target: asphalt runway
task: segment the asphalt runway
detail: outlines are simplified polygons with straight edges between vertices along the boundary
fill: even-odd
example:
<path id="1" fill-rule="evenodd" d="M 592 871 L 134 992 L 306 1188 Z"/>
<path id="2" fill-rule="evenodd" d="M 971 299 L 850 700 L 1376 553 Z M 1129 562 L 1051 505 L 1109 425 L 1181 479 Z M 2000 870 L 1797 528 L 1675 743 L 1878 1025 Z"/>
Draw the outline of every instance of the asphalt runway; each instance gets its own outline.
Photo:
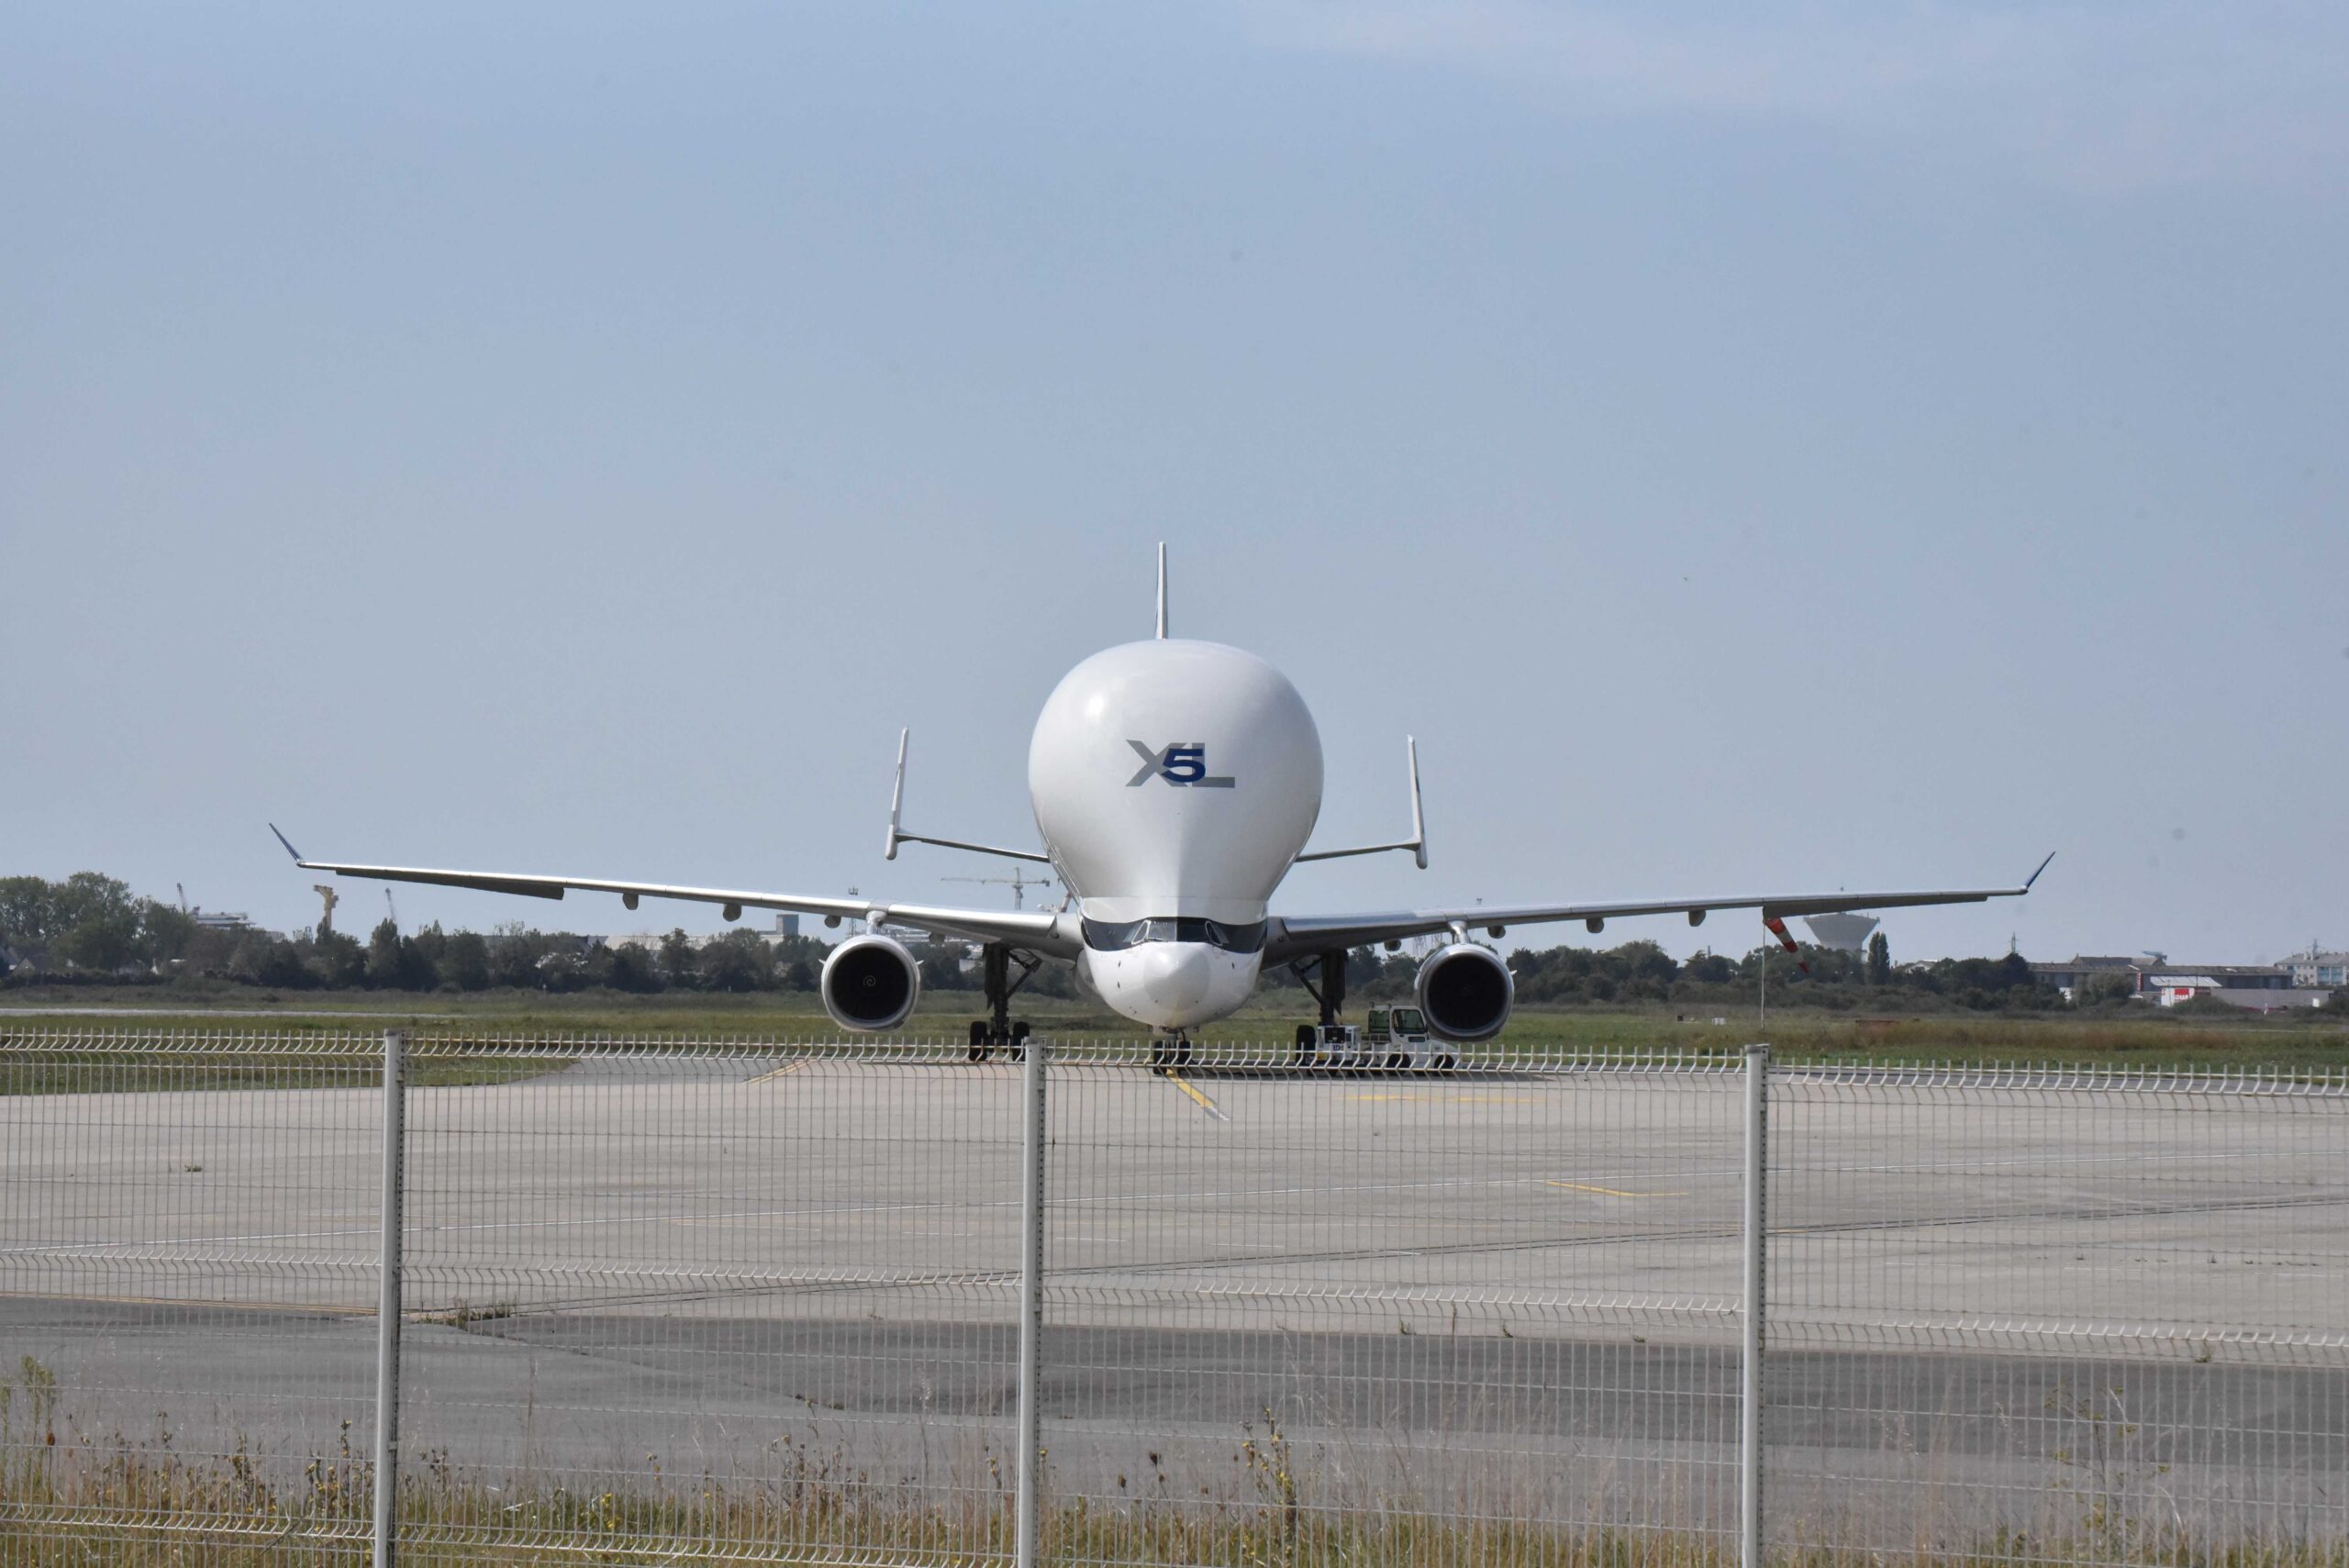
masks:
<path id="1" fill-rule="evenodd" d="M 1720 1520 L 1733 1505 L 1742 1085 L 1733 1074 L 1185 1075 L 1087 1065 L 1053 1073 L 1046 1409 L 1056 1485 L 1089 1496 L 1246 1499 L 1245 1429 L 1276 1422 L 1332 1504 L 1493 1508 L 1564 1518 Z M 1019 1070 L 736 1055 L 608 1057 L 521 1084 L 410 1093 L 406 1414 L 411 1446 L 480 1476 L 772 1475 L 786 1457 L 949 1493 L 989 1489 L 1006 1471 L 1019 1221 Z M 1914 1520 L 1925 1499 L 1964 1524 L 2040 1522 L 2094 1467 L 2097 1486 L 2140 1470 L 2182 1514 L 2233 1527 L 2333 1507 L 2349 1460 L 2349 1105 L 2328 1096 L 2046 1087 L 1918 1074 L 1868 1088 L 1783 1076 L 1772 1100 L 1770 1411 L 1774 1484 L 1784 1507 Z M 371 1423 L 379 1100 L 359 1090 L 16 1096 L 0 1106 L 0 1351 L 47 1365 L 87 1429 L 139 1435 L 166 1409 L 178 1443 L 301 1455 Z"/>

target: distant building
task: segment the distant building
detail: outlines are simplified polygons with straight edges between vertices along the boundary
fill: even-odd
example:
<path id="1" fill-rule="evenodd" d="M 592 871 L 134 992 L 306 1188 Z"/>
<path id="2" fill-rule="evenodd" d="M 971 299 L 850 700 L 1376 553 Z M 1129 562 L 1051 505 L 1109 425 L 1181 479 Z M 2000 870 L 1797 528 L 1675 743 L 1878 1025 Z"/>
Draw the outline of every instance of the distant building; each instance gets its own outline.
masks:
<path id="1" fill-rule="evenodd" d="M 2237 1001 L 2242 994 L 2280 993 L 2295 988 L 2290 970 L 2279 965 L 2219 965 L 2177 963 L 2160 953 L 2138 958 L 2080 955 L 2064 962 L 2031 963 L 2035 979 L 2058 990 L 2069 1001 L 2086 982 L 2101 974 L 2126 976 L 2130 994 L 2168 1006 L 2199 995 L 2223 993 L 2225 1000 Z"/>
<path id="2" fill-rule="evenodd" d="M 2108 974 L 2126 975 L 2132 994 L 2140 988 L 2140 961 L 2127 957 L 2081 955 L 2061 962 L 2032 962 L 2030 967 L 2036 980 L 2059 991 L 2067 1001 L 2074 1000 L 2077 989 L 2092 977 Z"/>
<path id="3" fill-rule="evenodd" d="M 207 911 L 199 907 L 187 912 L 197 929 L 219 932 L 231 938 L 250 934 L 278 940 L 285 940 L 282 934 L 255 926 L 248 915 L 240 912 Z"/>
<path id="4" fill-rule="evenodd" d="M 778 913 L 771 929 L 747 928 L 768 946 L 774 947 L 800 937 L 800 917 L 796 913 Z M 633 946 L 656 953 L 668 936 L 668 932 L 639 932 L 616 935 L 601 940 L 610 947 Z M 698 950 L 732 933 L 688 934 L 685 940 L 692 948 Z"/>
<path id="5" fill-rule="evenodd" d="M 2217 977 L 2205 974 L 2179 973 L 2160 973 L 2144 976 L 2138 992 L 2164 1007 L 2176 1006 L 2199 996 L 2213 994 L 2221 988 Z"/>
<path id="6" fill-rule="evenodd" d="M 2291 986 L 2298 988 L 2333 990 L 2349 984 L 2349 952 L 2319 951 L 2313 944 L 2308 951 L 2281 961 L 2281 965 L 2289 971 Z"/>

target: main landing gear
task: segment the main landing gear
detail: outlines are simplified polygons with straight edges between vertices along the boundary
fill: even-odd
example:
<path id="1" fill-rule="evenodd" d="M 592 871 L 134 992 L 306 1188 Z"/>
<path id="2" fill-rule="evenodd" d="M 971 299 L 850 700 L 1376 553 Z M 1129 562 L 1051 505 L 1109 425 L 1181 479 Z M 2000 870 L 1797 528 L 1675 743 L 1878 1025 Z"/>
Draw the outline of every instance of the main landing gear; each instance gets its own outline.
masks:
<path id="1" fill-rule="evenodd" d="M 1295 1037 L 1297 1065 L 1310 1065 L 1317 1060 L 1323 1029 L 1338 1027 L 1345 994 L 1345 952 L 1342 949 L 1321 951 L 1310 962 L 1300 960 L 1291 964 L 1291 971 L 1319 1006 L 1319 1024 L 1298 1024 Z"/>
<path id="2" fill-rule="evenodd" d="M 969 1061 L 985 1062 L 998 1047 L 1008 1049 L 1012 1061 L 1023 1060 L 1031 1028 L 1027 1020 L 1013 1021 L 1009 1017 L 1010 997 L 1041 967 L 1041 961 L 1023 953 L 1015 953 L 1004 943 L 989 943 L 983 948 L 983 984 L 989 1018 L 973 1020 L 969 1027 Z"/>

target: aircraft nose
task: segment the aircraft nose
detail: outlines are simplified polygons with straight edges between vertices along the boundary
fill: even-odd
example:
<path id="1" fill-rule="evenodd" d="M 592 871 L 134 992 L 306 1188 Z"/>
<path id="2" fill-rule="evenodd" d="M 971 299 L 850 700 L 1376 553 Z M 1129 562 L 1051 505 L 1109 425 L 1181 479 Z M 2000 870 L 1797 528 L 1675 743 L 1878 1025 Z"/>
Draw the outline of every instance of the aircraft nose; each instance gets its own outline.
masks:
<path id="1" fill-rule="evenodd" d="M 1212 982 L 1212 967 L 1206 949 L 1192 943 L 1152 943 L 1144 954 L 1141 986 L 1146 998 L 1156 1007 L 1176 1014 L 1193 1007 L 1206 999 Z"/>

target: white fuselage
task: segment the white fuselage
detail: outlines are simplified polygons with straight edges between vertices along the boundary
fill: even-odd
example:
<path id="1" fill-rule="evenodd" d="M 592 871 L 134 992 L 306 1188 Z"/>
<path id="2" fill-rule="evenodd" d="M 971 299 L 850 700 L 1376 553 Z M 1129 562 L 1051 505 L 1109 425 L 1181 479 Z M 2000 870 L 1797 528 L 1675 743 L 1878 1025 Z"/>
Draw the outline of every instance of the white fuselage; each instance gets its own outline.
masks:
<path id="1" fill-rule="evenodd" d="M 1117 1012 L 1156 1029 L 1186 1029 L 1233 1012 L 1256 986 L 1270 896 L 1310 837 L 1321 802 L 1322 754 L 1314 721 L 1293 684 L 1262 659 L 1219 643 L 1164 639 L 1111 647 L 1074 667 L 1046 701 L 1032 736 L 1029 766 L 1031 804 L 1049 854 L 1083 919 L 1086 943 L 1078 962 L 1081 977 Z"/>

